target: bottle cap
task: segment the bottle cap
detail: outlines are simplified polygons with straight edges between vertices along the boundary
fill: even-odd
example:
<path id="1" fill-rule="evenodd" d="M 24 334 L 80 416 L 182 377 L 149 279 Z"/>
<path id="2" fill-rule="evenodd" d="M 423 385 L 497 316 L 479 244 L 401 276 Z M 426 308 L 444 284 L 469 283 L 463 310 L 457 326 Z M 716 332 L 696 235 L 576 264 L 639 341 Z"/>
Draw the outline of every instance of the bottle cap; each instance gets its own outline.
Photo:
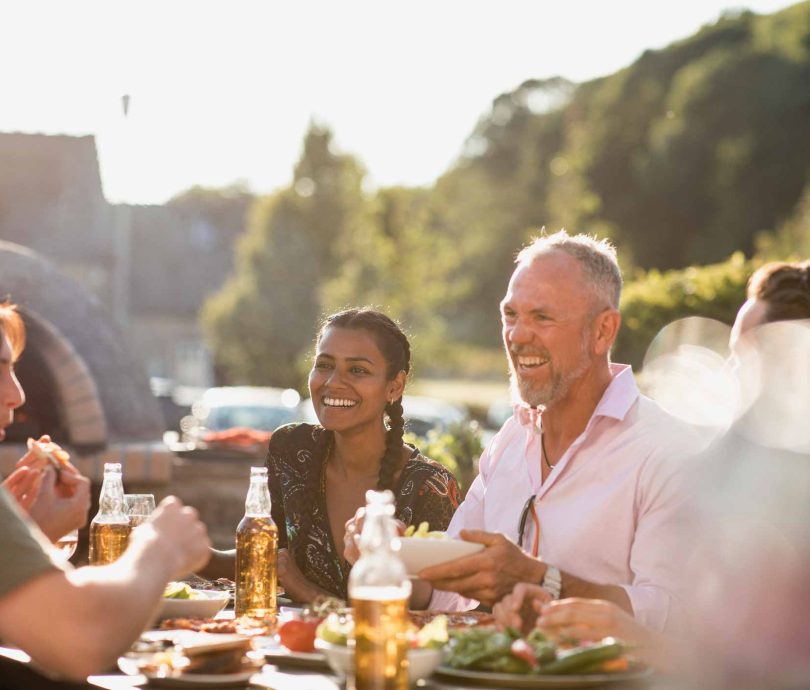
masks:
<path id="1" fill-rule="evenodd" d="M 104 473 L 122 473 L 122 467 L 121 463 L 104 463 Z"/>
<path id="2" fill-rule="evenodd" d="M 366 501 L 368 505 L 380 505 L 393 504 L 393 493 L 389 490 L 380 491 L 370 490 L 366 492 Z"/>

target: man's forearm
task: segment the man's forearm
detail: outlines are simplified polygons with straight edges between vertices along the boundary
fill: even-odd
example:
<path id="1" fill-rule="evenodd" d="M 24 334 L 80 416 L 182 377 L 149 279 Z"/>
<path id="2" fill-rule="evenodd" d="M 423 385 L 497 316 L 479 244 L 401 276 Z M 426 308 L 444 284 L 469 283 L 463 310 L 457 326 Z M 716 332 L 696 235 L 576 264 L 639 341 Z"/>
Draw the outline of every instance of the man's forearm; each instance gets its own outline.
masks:
<path id="1" fill-rule="evenodd" d="M 134 554 L 129 558 L 123 557 L 113 564 L 103 568 L 82 568 L 68 573 L 67 577 L 77 593 L 77 603 L 81 602 L 82 613 L 79 618 L 83 624 L 100 631 L 91 645 L 99 651 L 100 664 L 105 659 L 111 661 L 131 644 L 153 619 L 167 581 L 172 577 L 172 573 L 155 559 L 144 554 Z M 116 619 L 116 625 L 108 625 L 111 617 Z"/>
<path id="2" fill-rule="evenodd" d="M 601 585 L 584 580 L 565 572 L 561 572 L 562 587 L 561 592 L 561 598 L 567 598 L 574 597 L 590 599 L 600 599 L 613 602 L 632 615 L 633 611 L 631 602 L 624 588 L 614 585 Z"/>
<path id="3" fill-rule="evenodd" d="M 76 679 L 104 670 L 131 644 L 152 620 L 166 581 L 172 576 L 170 559 L 160 558 L 148 548 L 135 548 L 127 551 L 119 560 L 109 566 L 89 567 L 63 572 L 53 570 L 20 587 L 0 600 L 0 634 L 23 649 L 45 668 Z"/>

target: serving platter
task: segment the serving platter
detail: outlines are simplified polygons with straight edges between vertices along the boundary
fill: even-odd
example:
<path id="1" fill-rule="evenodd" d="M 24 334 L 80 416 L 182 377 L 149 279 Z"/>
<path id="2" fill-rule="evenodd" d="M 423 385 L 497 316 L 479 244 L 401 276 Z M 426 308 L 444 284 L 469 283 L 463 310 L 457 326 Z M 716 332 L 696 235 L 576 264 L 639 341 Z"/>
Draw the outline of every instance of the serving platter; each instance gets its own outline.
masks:
<path id="1" fill-rule="evenodd" d="M 646 668 L 624 672 L 593 674 L 576 674 L 554 675 L 503 673 L 498 673 L 457 669 L 446 665 L 440 665 L 435 672 L 436 676 L 462 683 L 479 686 L 506 688 L 527 688 L 543 690 L 602 687 L 613 684 L 638 682 L 648 679 L 652 676 L 652 669 Z"/>

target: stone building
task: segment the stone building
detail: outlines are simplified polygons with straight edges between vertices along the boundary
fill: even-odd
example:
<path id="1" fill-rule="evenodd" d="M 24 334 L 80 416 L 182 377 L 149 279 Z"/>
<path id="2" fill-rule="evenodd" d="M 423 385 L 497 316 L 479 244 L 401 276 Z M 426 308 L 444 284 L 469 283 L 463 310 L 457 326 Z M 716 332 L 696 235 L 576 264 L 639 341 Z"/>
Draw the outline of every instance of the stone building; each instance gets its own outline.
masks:
<path id="1" fill-rule="evenodd" d="M 109 205 L 104 197 L 94 138 L 0 132 L 0 239 L 30 248 L 58 266 L 59 270 L 79 283 L 117 320 L 147 375 L 165 377 L 190 386 L 208 386 L 214 383 L 211 359 L 199 329 L 198 312 L 206 297 L 221 286 L 232 267 L 234 241 L 243 228 L 245 215 L 253 197 L 240 189 L 211 192 L 192 190 L 164 206 Z"/>

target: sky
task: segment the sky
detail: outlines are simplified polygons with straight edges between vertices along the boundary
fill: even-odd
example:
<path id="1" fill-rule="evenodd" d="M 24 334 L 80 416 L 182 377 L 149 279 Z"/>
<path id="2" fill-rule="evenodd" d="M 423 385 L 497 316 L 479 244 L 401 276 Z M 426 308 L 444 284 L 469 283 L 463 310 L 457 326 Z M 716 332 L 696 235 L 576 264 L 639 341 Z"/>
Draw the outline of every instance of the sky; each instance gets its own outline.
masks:
<path id="1" fill-rule="evenodd" d="M 786 0 L 558 0 L 314 0 L 294 2 L 267 0 L 137 0 L 0 0 L 0 132 L 36 132 L 96 136 L 104 192 L 110 202 L 161 203 L 194 184 L 219 188 L 240 181 L 259 194 L 289 184 L 306 128 L 312 120 L 331 126 L 338 147 L 364 161 L 370 185 L 429 185 L 453 163 L 479 118 L 487 112 L 494 97 L 530 79 L 560 75 L 578 82 L 608 74 L 632 63 L 645 49 L 663 47 L 714 21 L 726 8 L 743 6 L 763 14 L 791 5 Z M 130 96 L 129 114 L 123 115 L 122 95 Z"/>

